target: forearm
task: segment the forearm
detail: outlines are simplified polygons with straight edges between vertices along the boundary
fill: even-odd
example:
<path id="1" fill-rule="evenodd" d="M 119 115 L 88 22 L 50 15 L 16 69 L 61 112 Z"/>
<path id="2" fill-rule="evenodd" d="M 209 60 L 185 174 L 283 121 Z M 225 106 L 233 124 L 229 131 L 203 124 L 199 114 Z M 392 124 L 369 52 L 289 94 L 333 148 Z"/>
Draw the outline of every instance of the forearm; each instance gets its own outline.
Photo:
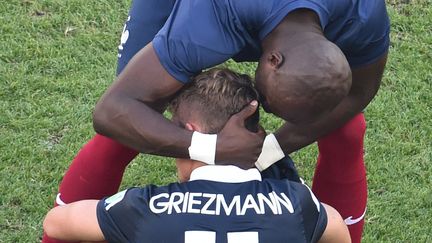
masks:
<path id="1" fill-rule="evenodd" d="M 160 114 L 165 110 L 166 102 L 160 102 L 156 105 L 149 106 L 141 101 L 128 97 L 115 94 L 111 94 L 107 97 L 105 97 L 97 104 L 94 114 L 94 128 L 98 133 L 111 138 L 132 148 L 140 152 L 150 154 L 180 158 L 189 158 L 188 150 L 193 132 L 188 131 L 177 126 Z"/>
<path id="2" fill-rule="evenodd" d="M 190 144 L 192 133 L 181 128 L 175 125 L 165 118 L 161 113 L 165 110 L 167 103 L 183 85 L 170 75 L 162 66 L 151 44 L 149 44 L 138 52 L 121 73 L 117 79 L 105 93 L 96 106 L 93 116 L 93 122 L 96 132 L 120 142 L 140 152 L 164 156 L 183 158 L 188 158 L 188 151 L 187 149 Z"/>
<path id="3" fill-rule="evenodd" d="M 278 130 L 275 135 L 285 153 L 288 154 L 306 146 L 314 142 L 319 138 L 326 135 L 332 131 L 338 128 L 347 122 L 357 114 L 363 110 L 369 104 L 376 94 L 379 88 L 387 59 L 387 54 L 384 54 L 381 58 L 374 63 L 356 69 L 352 69 L 352 84 L 350 92 L 346 98 L 332 111 L 324 117 L 316 122 L 307 125 L 287 123 Z"/>
<path id="4" fill-rule="evenodd" d="M 317 139 L 326 135 L 332 131 L 340 127 L 364 109 L 370 100 L 369 101 L 365 100 L 363 101 L 359 100 L 357 96 L 349 95 L 333 110 L 316 122 L 307 124 L 294 124 L 287 122 L 275 133 L 275 135 L 279 143 L 285 154 L 288 154 L 304 147 L 316 141 Z"/>

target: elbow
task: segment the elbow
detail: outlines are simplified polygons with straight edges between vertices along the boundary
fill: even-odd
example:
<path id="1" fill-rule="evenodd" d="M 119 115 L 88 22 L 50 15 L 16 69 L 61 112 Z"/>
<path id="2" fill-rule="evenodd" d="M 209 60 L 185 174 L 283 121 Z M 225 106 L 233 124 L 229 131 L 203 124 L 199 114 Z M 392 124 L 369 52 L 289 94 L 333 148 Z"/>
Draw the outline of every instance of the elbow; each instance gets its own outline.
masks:
<path id="1" fill-rule="evenodd" d="M 104 135 L 104 128 L 106 125 L 106 120 L 107 115 L 103 108 L 101 108 L 99 104 L 95 107 L 95 109 L 93 113 L 93 127 L 96 133 Z"/>
<path id="2" fill-rule="evenodd" d="M 53 238 L 58 238 L 58 234 L 57 233 L 58 231 L 56 225 L 57 225 L 54 221 L 53 219 L 52 212 L 50 211 L 45 218 L 43 224 L 43 228 L 44 232 L 48 237 Z"/>
<path id="3" fill-rule="evenodd" d="M 375 95 L 375 93 L 363 93 L 359 94 L 354 94 L 349 97 L 351 101 L 351 109 L 348 111 L 352 117 L 361 112 L 367 107 L 374 97 Z"/>
<path id="4" fill-rule="evenodd" d="M 321 238 L 318 242 L 321 243 L 350 243 L 351 241 L 350 234 L 348 228 L 339 212 L 335 209 L 329 205 L 325 204 L 323 204 L 327 214 L 327 225 L 325 230 Z"/>
<path id="5" fill-rule="evenodd" d="M 93 123 L 93 127 L 96 133 L 106 136 L 109 136 L 109 127 L 112 115 L 112 106 L 109 105 L 111 97 L 102 97 L 97 103 L 93 112 L 93 118 L 92 116 Z"/>

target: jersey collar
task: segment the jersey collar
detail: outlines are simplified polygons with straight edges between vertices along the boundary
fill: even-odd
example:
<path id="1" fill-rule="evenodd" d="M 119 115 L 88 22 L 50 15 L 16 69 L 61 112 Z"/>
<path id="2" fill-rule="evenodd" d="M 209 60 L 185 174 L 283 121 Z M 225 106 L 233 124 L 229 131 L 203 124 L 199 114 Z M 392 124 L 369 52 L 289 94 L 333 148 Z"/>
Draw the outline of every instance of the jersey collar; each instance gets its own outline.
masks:
<path id="1" fill-rule="evenodd" d="M 260 181 L 262 180 L 260 172 L 255 168 L 244 170 L 236 166 L 228 165 L 207 165 L 200 167 L 193 170 L 190 176 L 190 181 L 199 180 L 204 180 L 220 182 L 229 183 L 238 183 L 256 180 Z"/>

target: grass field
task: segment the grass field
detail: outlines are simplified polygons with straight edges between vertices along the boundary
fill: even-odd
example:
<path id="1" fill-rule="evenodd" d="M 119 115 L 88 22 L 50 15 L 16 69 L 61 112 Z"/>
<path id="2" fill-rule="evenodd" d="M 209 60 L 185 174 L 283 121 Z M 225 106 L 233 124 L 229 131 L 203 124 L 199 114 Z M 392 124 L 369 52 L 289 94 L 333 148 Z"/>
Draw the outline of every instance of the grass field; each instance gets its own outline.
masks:
<path id="1" fill-rule="evenodd" d="M 71 160 L 83 144 L 93 135 L 91 115 L 95 103 L 114 78 L 117 46 L 124 21 L 127 15 L 129 1 L 41 0 L 7 0 L 0 5 L 0 242 L 38 242 L 42 232 L 41 221 L 52 204 L 59 183 Z M 368 126 L 366 141 L 366 154 L 369 188 L 369 199 L 364 242 L 432 242 L 432 121 L 432 1 L 394 0 L 389 2 L 388 8 L 392 21 L 392 36 L 389 60 L 382 86 L 378 95 L 366 111 Z M 152 156 L 141 156 L 128 167 L 122 187 L 151 183 L 162 184 L 176 180 L 174 165 L 171 160 Z M 317 152 L 314 144 L 293 155 L 303 176 L 310 182 Z M 282 122 L 270 116 L 263 116 L 263 125 L 269 131 L 274 131 Z M 228 62 L 228 66 L 252 75 L 255 67 L 252 63 L 240 64 Z"/>

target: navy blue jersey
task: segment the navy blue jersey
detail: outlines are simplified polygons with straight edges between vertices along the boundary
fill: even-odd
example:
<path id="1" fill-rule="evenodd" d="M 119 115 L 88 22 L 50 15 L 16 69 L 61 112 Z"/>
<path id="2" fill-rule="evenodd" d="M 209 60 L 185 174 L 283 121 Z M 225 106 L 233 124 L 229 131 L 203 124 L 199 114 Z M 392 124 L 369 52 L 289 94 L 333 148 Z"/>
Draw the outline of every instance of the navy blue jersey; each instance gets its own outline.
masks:
<path id="1" fill-rule="evenodd" d="M 291 181 L 298 182 L 302 182 L 300 178 L 297 170 L 293 161 L 290 156 L 285 156 L 285 157 L 278 161 L 273 164 L 266 169 L 262 171 L 261 170 L 261 174 L 262 178 L 279 179 L 287 179 Z"/>
<path id="2" fill-rule="evenodd" d="M 151 186 L 140 188 L 132 188 L 100 201 L 97 207 L 97 213 L 99 224 L 108 242 L 152 242 L 189 243 L 193 242 L 210 243 L 219 243 L 226 242 L 230 243 L 287 242 L 316 242 L 321 236 L 327 224 L 327 218 L 325 210 L 306 185 L 288 180 L 262 179 L 257 169 L 243 170 L 233 166 L 204 166 L 193 170 L 190 182 L 182 183 L 174 183 L 163 187 Z"/>
<path id="3" fill-rule="evenodd" d="M 162 64 L 169 73 L 178 80 L 185 83 L 190 81 L 190 77 L 205 69 L 221 63 L 233 57 L 236 61 L 257 61 L 261 53 L 260 43 L 266 35 L 274 29 L 287 14 L 297 9 L 306 8 L 315 12 L 319 17 L 325 36 L 342 50 L 351 66 L 356 66 L 371 63 L 380 57 L 387 51 L 389 44 L 389 23 L 384 0 L 340 0 L 336 1 L 320 0 L 181 0 L 174 3 L 170 16 L 153 40 L 153 45 Z"/>

